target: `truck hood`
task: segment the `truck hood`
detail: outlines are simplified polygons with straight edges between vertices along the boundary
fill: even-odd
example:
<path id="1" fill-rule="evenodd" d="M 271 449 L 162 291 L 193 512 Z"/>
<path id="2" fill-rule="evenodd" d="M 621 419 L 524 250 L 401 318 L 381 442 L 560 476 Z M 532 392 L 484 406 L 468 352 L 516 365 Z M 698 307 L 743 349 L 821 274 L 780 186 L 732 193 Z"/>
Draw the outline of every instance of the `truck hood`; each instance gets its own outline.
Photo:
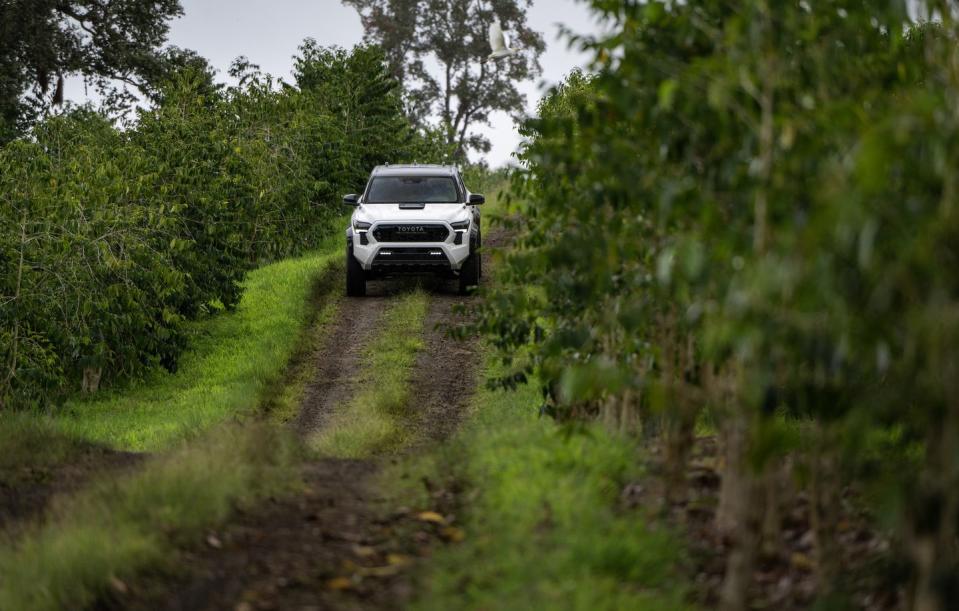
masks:
<path id="1" fill-rule="evenodd" d="M 462 219 L 468 215 L 467 206 L 461 203 L 451 204 L 426 204 L 420 209 L 401 208 L 399 204 L 361 204 L 355 211 L 353 217 L 356 220 L 373 223 L 382 222 L 422 222 L 426 221 L 441 222 L 453 222 Z"/>

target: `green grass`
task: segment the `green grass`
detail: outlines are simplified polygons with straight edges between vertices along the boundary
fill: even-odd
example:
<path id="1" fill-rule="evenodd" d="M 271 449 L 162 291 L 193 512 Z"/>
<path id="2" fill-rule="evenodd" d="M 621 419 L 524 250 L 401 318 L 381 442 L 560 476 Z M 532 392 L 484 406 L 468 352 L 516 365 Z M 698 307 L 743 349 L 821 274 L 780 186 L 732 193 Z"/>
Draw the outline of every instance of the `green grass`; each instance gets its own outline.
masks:
<path id="1" fill-rule="evenodd" d="M 310 440 L 310 446 L 321 454 L 347 458 L 356 458 L 400 446 L 406 441 L 407 435 L 403 423 L 409 395 L 409 378 L 418 352 L 423 346 L 422 338 L 428 299 L 424 292 L 418 290 L 396 300 L 384 316 L 383 323 L 376 338 L 364 351 L 362 368 L 358 375 L 360 392 L 355 398 L 337 409 L 326 426 Z"/>
<path id="2" fill-rule="evenodd" d="M 226 519 L 234 507 L 296 489 L 299 447 L 284 428 L 256 422 L 246 417 L 264 406 L 282 414 L 295 391 L 284 387 L 299 380 L 286 369 L 317 344 L 324 325 L 334 314 L 337 300 L 329 298 L 342 275 L 341 239 L 336 238 L 312 254 L 265 266 L 249 273 L 238 310 L 196 323 L 190 351 L 183 356 L 176 374 L 157 371 L 144 380 L 85 399 L 79 397 L 51 415 L 0 413 L 0 477 L 13 478 L 26 467 L 31 472 L 67 462 L 90 447 L 90 441 L 125 450 L 161 450 L 131 475 L 96 480 L 74 496 L 59 501 L 39 522 L 16 533 L 15 541 L 0 544 L 0 609 L 41 609 L 82 608 L 96 600 L 115 579 L 125 579 L 150 566 L 172 562 L 176 548 Z M 242 426 L 224 423 L 230 420 L 243 420 Z"/>
<path id="3" fill-rule="evenodd" d="M 309 357 L 322 346 L 328 326 L 333 320 L 340 304 L 331 300 L 316 314 L 315 319 L 303 335 L 302 345 L 295 353 L 284 377 L 276 381 L 264 394 L 263 410 L 276 422 L 288 422 L 297 416 L 301 407 L 301 403 L 306 387 L 315 375 L 315 362 Z"/>
<path id="4" fill-rule="evenodd" d="M 298 347 L 293 352 L 283 376 L 278 378 L 263 392 L 262 410 L 276 423 L 291 422 L 299 413 L 306 386 L 316 377 L 315 361 L 312 357 L 323 347 L 329 324 L 333 321 L 340 305 L 340 299 L 327 299 L 313 315 L 312 323 L 302 330 Z M 345 271 L 341 261 L 336 261 L 332 268 L 334 272 L 331 276 L 336 286 L 340 286 Z"/>
<path id="5" fill-rule="evenodd" d="M 292 356 L 301 344 L 301 332 L 316 307 L 309 299 L 313 285 L 328 267 L 339 264 L 342 256 L 338 237 L 318 252 L 268 265 L 249 272 L 243 296 L 235 312 L 222 314 L 196 324 L 196 336 L 189 351 L 182 357 L 177 373 L 157 371 L 144 380 L 90 399 L 78 398 L 70 401 L 51 420 L 55 428 L 68 436 L 100 443 L 119 449 L 138 451 L 156 451 L 191 437 L 226 419 L 250 413 L 259 405 L 265 393 L 282 375 Z"/>
<path id="6" fill-rule="evenodd" d="M 226 518 L 234 506 L 295 489 L 298 457 L 292 438 L 278 428 L 249 424 L 242 426 L 223 426 L 204 438 L 151 461 L 133 476 L 97 482 L 66 502 L 40 526 L 22 535 L 17 544 L 0 548 L 0 609 L 31 611 L 84 608 L 109 587 L 112 579 L 125 579 L 148 566 L 172 561 L 177 543 L 190 540 Z"/>
<path id="7" fill-rule="evenodd" d="M 430 499 L 417 486 L 424 476 L 433 482 L 456 481 L 466 488 L 461 516 L 467 539 L 443 549 L 432 559 L 422 580 L 421 595 L 414 608 L 429 609 L 685 609 L 686 587 L 682 578 L 683 547 L 670 532 L 647 522 L 640 512 L 618 508 L 618 497 L 624 483 L 639 475 L 639 459 L 634 441 L 611 435 L 597 425 L 567 436 L 552 420 L 538 417 L 539 392 L 529 385 L 513 393 L 480 390 L 474 400 L 472 418 L 450 445 L 400 468 L 406 476 L 391 471 L 384 480 L 410 482 L 399 496 L 424 509 L 430 509 Z"/>

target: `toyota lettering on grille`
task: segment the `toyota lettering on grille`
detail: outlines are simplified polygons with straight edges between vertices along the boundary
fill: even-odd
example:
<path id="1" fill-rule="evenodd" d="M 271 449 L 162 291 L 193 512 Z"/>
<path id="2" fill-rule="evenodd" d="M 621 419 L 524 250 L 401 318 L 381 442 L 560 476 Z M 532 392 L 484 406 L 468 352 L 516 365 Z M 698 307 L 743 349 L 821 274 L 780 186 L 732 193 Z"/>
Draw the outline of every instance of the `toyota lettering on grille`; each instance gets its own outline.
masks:
<path id="1" fill-rule="evenodd" d="M 448 237 L 449 233 L 448 229 L 442 225 L 424 224 L 419 225 L 405 224 L 383 224 L 376 227 L 372 234 L 375 239 L 382 242 L 396 241 L 401 242 L 418 242 L 422 241 L 435 242 L 442 242 Z"/>

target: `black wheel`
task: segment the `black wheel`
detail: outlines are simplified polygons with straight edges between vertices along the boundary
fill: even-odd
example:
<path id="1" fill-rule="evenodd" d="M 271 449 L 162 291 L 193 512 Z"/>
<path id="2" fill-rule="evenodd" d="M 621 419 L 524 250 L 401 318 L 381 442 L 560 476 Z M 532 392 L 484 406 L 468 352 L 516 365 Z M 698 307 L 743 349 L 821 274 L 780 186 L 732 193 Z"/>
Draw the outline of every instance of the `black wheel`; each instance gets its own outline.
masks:
<path id="1" fill-rule="evenodd" d="M 478 278 L 482 279 L 483 275 L 483 271 L 482 258 L 478 251 L 477 254 L 476 254 L 478 261 Z M 482 247 L 482 233 L 478 231 L 476 245 L 478 250 Z"/>
<path id="2" fill-rule="evenodd" d="M 346 292 L 347 296 L 356 297 L 361 297 L 366 295 L 366 275 L 360 263 L 353 255 L 352 249 L 349 245 L 346 250 Z"/>
<path id="3" fill-rule="evenodd" d="M 481 266 L 481 255 L 474 250 L 467 258 L 462 265 L 459 276 L 459 294 L 464 295 L 469 294 L 472 288 L 478 286 Z"/>

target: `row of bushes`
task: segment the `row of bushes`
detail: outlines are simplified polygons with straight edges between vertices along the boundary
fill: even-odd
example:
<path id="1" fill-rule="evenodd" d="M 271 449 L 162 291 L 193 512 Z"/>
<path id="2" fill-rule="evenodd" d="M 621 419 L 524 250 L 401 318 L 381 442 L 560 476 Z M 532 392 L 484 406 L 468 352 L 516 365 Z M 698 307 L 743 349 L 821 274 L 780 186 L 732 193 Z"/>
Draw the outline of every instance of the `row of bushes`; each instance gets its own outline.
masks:
<path id="1" fill-rule="evenodd" d="M 397 84 L 388 74 L 380 50 L 361 46 L 351 51 L 321 48 L 308 39 L 295 59 L 293 85 L 277 81 L 239 60 L 231 70 L 239 84 L 226 88 L 215 84 L 211 72 L 203 66 L 187 67 L 162 87 L 157 105 L 138 112 L 135 122 L 124 130 L 90 108 L 76 109 L 38 124 L 30 136 L 0 148 L 0 407 L 45 404 L 78 387 L 96 389 L 101 380 L 134 375 L 157 363 L 173 369 L 186 341 L 184 322 L 236 305 L 244 272 L 257 263 L 314 248 L 340 215 L 339 196 L 360 188 L 372 164 L 432 155 L 430 139 L 412 130 L 404 116 Z"/>
<path id="2" fill-rule="evenodd" d="M 919 2 L 936 24 L 912 23 L 905 3 L 852 0 L 782 3 L 758 0 L 644 3 L 596 0 L 592 5 L 615 25 L 607 38 L 583 42 L 596 53 L 596 75 L 574 74 L 540 106 L 539 118 L 526 124 L 525 165 L 513 184 L 526 229 L 503 274 L 504 286 L 489 298 L 481 323 L 514 367 L 502 383 L 514 383 L 534 372 L 547 383 L 545 409 L 562 418 L 598 418 L 662 442 L 674 500 L 684 498 L 685 468 L 697 424 L 715 428 L 722 446 L 722 486 L 715 520 L 732 544 L 722 595 L 723 609 L 747 609 L 752 570 L 760 549 L 780 546 L 780 491 L 799 487 L 809 499 L 820 596 L 836 597 L 848 575 L 837 550 L 839 500 L 850 485 L 879 525 L 887 525 L 909 586 L 890 577 L 887 587 L 902 587 L 909 609 L 951 609 L 959 598 L 959 181 L 959 26 L 948 3 Z"/>

